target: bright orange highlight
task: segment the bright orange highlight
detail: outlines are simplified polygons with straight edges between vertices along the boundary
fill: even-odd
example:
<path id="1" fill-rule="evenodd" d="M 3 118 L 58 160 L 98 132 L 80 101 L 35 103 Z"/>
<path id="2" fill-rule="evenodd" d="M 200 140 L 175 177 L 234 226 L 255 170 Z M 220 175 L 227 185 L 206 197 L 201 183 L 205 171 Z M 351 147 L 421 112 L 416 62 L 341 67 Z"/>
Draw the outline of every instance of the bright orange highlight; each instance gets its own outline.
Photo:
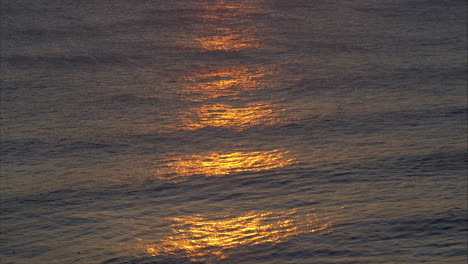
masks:
<path id="1" fill-rule="evenodd" d="M 288 211 L 268 212 L 252 212 L 236 217 L 223 215 L 214 217 L 209 217 L 201 215 L 187 216 L 172 218 L 172 234 L 165 237 L 160 241 L 154 244 L 147 245 L 145 251 L 152 256 L 163 255 L 183 255 L 192 259 L 192 261 L 205 261 L 209 259 L 223 259 L 228 257 L 228 250 L 235 248 L 246 246 L 250 246 L 267 243 L 274 244 L 284 242 L 295 236 L 306 233 L 312 233 L 329 228 L 331 225 L 327 218 L 320 218 L 314 214 L 300 214 L 295 210 Z"/>
<path id="2" fill-rule="evenodd" d="M 222 67 L 206 71 L 190 72 L 186 78 L 185 83 L 179 93 L 183 96 L 187 97 L 188 100 L 199 102 L 209 99 L 214 99 L 222 97 L 234 97 L 231 99 L 238 99 L 237 96 L 242 93 L 245 92 L 262 89 L 271 84 L 265 80 L 261 79 L 267 75 L 271 75 L 274 73 L 265 67 L 255 67 L 255 68 L 243 66 L 233 66 L 231 67 Z"/>
<path id="3" fill-rule="evenodd" d="M 156 177 L 162 180 L 178 182 L 189 176 L 195 175 L 214 176 L 221 176 L 234 173 L 245 172 L 255 172 L 269 170 L 277 168 L 285 167 L 294 163 L 293 159 L 288 157 L 288 152 L 282 152 L 278 150 L 272 151 L 239 152 L 229 153 L 219 153 L 213 152 L 206 155 L 187 155 L 177 158 L 169 160 L 166 165 L 155 172 Z"/>
<path id="4" fill-rule="evenodd" d="M 250 127 L 259 126 L 257 125 L 269 126 L 282 123 L 279 113 L 285 110 L 276 106 L 262 103 L 251 103 L 241 107 L 236 107 L 224 104 L 208 104 L 196 109 L 191 109 L 182 115 L 182 129 L 193 130 L 209 127 L 227 128 L 237 130 L 244 130 Z"/>
<path id="5" fill-rule="evenodd" d="M 198 42 L 203 50 L 212 51 L 222 50 L 225 51 L 238 51 L 250 48 L 255 48 L 259 46 L 257 39 L 250 35 L 234 34 L 228 35 L 222 35 L 209 37 L 195 38 L 194 40 Z"/>
<path id="6" fill-rule="evenodd" d="M 259 47 L 260 43 L 259 39 L 255 35 L 257 29 L 253 27 L 249 17 L 252 12 L 258 13 L 258 7 L 244 3 L 236 3 L 221 1 L 214 3 L 206 4 L 200 3 L 202 11 L 195 16 L 195 23 L 191 25 L 192 33 L 180 42 L 187 43 L 194 48 L 206 51 L 239 51 L 247 49 Z"/>

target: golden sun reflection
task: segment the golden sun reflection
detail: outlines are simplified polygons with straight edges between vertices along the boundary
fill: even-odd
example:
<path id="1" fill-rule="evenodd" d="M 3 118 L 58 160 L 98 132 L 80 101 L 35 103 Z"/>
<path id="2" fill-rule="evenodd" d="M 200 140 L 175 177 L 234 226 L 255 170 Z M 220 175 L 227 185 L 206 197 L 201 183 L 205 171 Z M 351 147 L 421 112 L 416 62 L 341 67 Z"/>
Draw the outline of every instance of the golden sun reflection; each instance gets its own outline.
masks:
<path id="1" fill-rule="evenodd" d="M 174 159 L 168 160 L 165 166 L 155 171 L 154 175 L 161 180 L 172 181 L 176 182 L 193 175 L 216 176 L 221 176 L 233 173 L 246 172 L 256 172 L 285 167 L 294 163 L 293 159 L 288 157 L 288 152 L 282 152 L 277 149 L 272 151 L 237 152 L 231 153 L 221 153 L 215 152 L 204 155 L 185 155 Z"/>
<path id="2" fill-rule="evenodd" d="M 223 35 L 195 38 L 193 39 L 200 44 L 201 49 L 208 51 L 238 51 L 251 48 L 255 48 L 259 46 L 258 40 L 251 35 L 245 34 L 231 34 L 227 35 Z"/>
<path id="3" fill-rule="evenodd" d="M 260 67 L 232 66 L 217 68 L 189 73 L 191 74 L 185 77 L 184 84 L 179 92 L 182 96 L 186 96 L 188 100 L 199 102 L 209 99 L 214 99 L 222 97 L 237 96 L 243 92 L 258 90 L 266 87 L 267 83 L 263 78 L 274 74 L 273 70 L 269 69 L 266 67 Z M 268 83 L 269 87 L 274 84 Z"/>
<path id="4" fill-rule="evenodd" d="M 255 7 L 255 1 L 241 1 L 223 0 L 216 0 L 215 3 L 204 3 L 200 1 L 199 5 L 202 5 L 205 9 L 210 10 L 228 9 L 253 8 Z"/>
<path id="5" fill-rule="evenodd" d="M 200 12 L 194 16 L 194 22 L 191 26 L 192 31 L 191 36 L 182 40 L 185 44 L 188 40 L 190 46 L 206 51 L 239 51 L 251 48 L 255 48 L 259 47 L 260 40 L 255 36 L 256 28 L 252 26 L 251 20 L 252 12 L 259 12 L 255 5 L 252 5 L 246 2 L 242 3 L 239 2 L 235 4 L 223 1 L 216 1 L 218 2 L 207 4 L 201 4 Z"/>
<path id="6" fill-rule="evenodd" d="M 327 229 L 332 225 L 327 218 L 321 218 L 314 214 L 300 214 L 295 210 L 288 211 L 266 212 L 252 212 L 236 217 L 223 215 L 212 217 L 200 215 L 178 217 L 170 219 L 172 222 L 172 235 L 168 235 L 156 243 L 147 245 L 144 250 L 152 256 L 165 255 L 182 255 L 190 258 L 194 261 L 205 261 L 209 259 L 223 259 L 229 257 L 229 250 L 235 248 L 251 246 L 268 243 L 274 244 L 289 241 L 291 237 L 306 233 L 312 233 Z"/>
<path id="7" fill-rule="evenodd" d="M 198 108 L 192 109 L 182 114 L 181 119 L 181 128 L 187 130 L 195 130 L 208 127 L 227 128 L 237 130 L 244 130 L 248 128 L 260 125 L 265 126 L 270 126 L 282 123 L 283 119 L 279 114 L 284 111 L 284 109 L 274 105 L 262 103 L 250 103 L 240 107 L 223 104 L 206 104 Z"/>

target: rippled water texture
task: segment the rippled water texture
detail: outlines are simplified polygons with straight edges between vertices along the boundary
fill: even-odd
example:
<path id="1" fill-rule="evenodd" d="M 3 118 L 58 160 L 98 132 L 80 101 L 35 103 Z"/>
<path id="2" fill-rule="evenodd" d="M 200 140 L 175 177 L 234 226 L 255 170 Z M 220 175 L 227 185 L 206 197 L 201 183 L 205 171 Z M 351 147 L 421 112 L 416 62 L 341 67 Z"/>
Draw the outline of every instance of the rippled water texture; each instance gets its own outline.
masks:
<path id="1" fill-rule="evenodd" d="M 1 208 L 0 263 L 35 263 L 132 264 L 167 263 L 248 264 L 455 263 L 467 263 L 467 63 L 467 3 L 459 0 L 357 0 L 353 1 L 317 0 L 119 0 L 87 1 L 53 0 L 6 0 L 2 2 L 1 69 Z"/>
<path id="2" fill-rule="evenodd" d="M 285 212 L 267 212 L 263 213 L 253 212 L 237 217 L 217 217 L 213 220 L 203 216 L 198 215 L 187 217 L 180 217 L 172 219 L 173 234 L 164 238 L 163 240 L 156 244 L 148 245 L 146 251 L 150 254 L 156 256 L 166 254 L 188 255 L 193 261 L 205 261 L 209 258 L 225 259 L 229 257 L 224 252 L 230 249 L 268 243 L 278 243 L 287 241 L 292 236 L 298 235 L 302 233 L 311 233 L 326 229 L 329 226 L 325 223 L 320 223 L 316 216 L 309 214 L 305 215 L 300 219 L 293 210 Z"/>

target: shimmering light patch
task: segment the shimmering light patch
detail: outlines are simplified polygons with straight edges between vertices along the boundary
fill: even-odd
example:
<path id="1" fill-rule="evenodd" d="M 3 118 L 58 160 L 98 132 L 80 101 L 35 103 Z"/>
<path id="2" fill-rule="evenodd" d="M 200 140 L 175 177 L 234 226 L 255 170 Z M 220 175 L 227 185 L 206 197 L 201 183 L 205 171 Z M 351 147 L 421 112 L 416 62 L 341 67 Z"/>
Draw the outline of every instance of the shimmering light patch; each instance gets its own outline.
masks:
<path id="1" fill-rule="evenodd" d="M 205 261 L 209 259 L 223 259 L 228 257 L 230 249 L 268 243 L 274 244 L 284 242 L 300 234 L 317 232 L 329 228 L 331 225 L 327 218 L 321 218 L 314 214 L 300 214 L 295 210 L 288 211 L 268 212 L 251 212 L 237 217 L 227 216 L 226 215 L 211 217 L 201 215 L 187 216 L 172 218 L 172 234 L 165 237 L 160 241 L 146 246 L 145 251 L 149 254 L 154 256 L 161 255 L 182 255 L 190 258 L 194 261 Z"/>
<path id="2" fill-rule="evenodd" d="M 168 181 L 182 181 L 184 177 L 194 175 L 217 176 L 221 176 L 233 173 L 246 172 L 255 172 L 284 167 L 293 164 L 294 160 L 289 157 L 289 153 L 283 151 L 275 150 L 273 151 L 263 151 L 245 152 L 223 153 L 214 152 L 204 155 L 186 155 L 174 159 L 168 160 L 166 165 L 155 172 L 157 178 Z"/>
<path id="3" fill-rule="evenodd" d="M 255 36 L 256 28 L 252 26 L 250 16 L 252 11 L 256 10 L 255 6 L 245 2 L 232 3 L 221 1 L 215 3 L 205 4 L 202 3 L 198 14 L 194 16 L 195 20 L 191 27 L 192 31 L 190 36 L 187 36 L 181 39 L 181 43 L 188 44 L 194 48 L 206 51 L 237 51 L 259 47 L 260 43 L 259 39 Z"/>
<path id="4" fill-rule="evenodd" d="M 222 0 L 218 0 L 214 3 L 206 3 L 200 2 L 199 4 L 203 6 L 204 8 L 208 10 L 227 9 L 234 9 L 247 8 L 251 8 L 255 7 L 253 2 L 251 1 L 238 1 Z"/>
<path id="5" fill-rule="evenodd" d="M 256 38 L 251 35 L 243 34 L 229 34 L 231 35 L 208 36 L 210 37 L 194 38 L 200 45 L 202 50 L 212 51 L 216 51 L 220 50 L 227 51 L 238 51 L 251 48 L 255 48 L 259 46 Z"/>
<path id="6" fill-rule="evenodd" d="M 246 105 L 237 107 L 224 104 L 207 104 L 195 109 L 191 109 L 181 114 L 181 129 L 194 130 L 209 127 L 227 128 L 237 130 L 243 130 L 251 127 L 260 125 L 265 126 L 269 126 L 282 123 L 284 121 L 279 114 L 285 110 L 272 104 L 258 103 L 251 103 Z"/>
<path id="7" fill-rule="evenodd" d="M 250 68 L 243 66 L 235 66 L 231 67 L 224 67 L 211 70 L 207 70 L 190 73 L 184 80 L 185 83 L 179 93 L 186 96 L 188 100 L 200 102 L 209 99 L 215 99 L 221 97 L 226 97 L 230 96 L 234 97 L 238 95 L 242 92 L 261 89 L 266 85 L 262 79 L 267 75 L 273 75 L 273 71 L 265 67 L 260 67 Z"/>
<path id="8" fill-rule="evenodd" d="M 236 15 L 240 13 L 251 11 L 252 12 L 258 12 L 261 8 L 265 1 L 263 0 L 254 0 L 256 1 L 248 0 L 238 0 L 234 1 L 230 0 L 216 0 L 215 2 L 211 2 L 207 3 L 206 1 L 201 1 L 197 3 L 200 8 L 204 10 L 217 11 L 228 10 L 236 13 L 230 13 L 219 15 L 217 16 L 222 18 L 229 14 Z"/>

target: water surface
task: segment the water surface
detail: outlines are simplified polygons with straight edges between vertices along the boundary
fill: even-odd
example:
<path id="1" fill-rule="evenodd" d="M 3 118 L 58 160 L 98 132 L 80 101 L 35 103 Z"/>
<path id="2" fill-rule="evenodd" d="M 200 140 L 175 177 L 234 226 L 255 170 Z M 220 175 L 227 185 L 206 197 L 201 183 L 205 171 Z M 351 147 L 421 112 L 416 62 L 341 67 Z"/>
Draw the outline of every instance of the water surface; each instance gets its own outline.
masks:
<path id="1" fill-rule="evenodd" d="M 467 186 L 466 1 L 453 0 L 332 1 L 280 0 L 175 0 L 97 1 L 6 1 L 2 4 L 2 80 L 1 237 L 0 258 L 2 263 L 305 263 L 467 263 Z"/>

